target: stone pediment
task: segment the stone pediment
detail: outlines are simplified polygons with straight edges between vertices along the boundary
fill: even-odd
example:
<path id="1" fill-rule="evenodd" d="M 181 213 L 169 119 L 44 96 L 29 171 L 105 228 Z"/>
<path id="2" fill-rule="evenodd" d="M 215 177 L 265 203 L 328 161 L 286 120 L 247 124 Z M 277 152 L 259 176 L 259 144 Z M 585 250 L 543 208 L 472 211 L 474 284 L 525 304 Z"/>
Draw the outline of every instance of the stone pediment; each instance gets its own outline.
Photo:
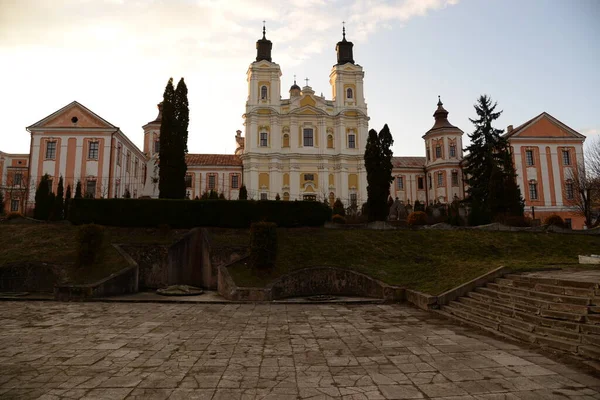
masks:
<path id="1" fill-rule="evenodd" d="M 515 138 L 524 139 L 548 138 L 559 139 L 584 139 L 584 136 L 560 121 L 545 112 L 544 112 L 539 115 L 519 126 L 511 131 L 506 133 L 506 137 L 513 139 Z"/>
<path id="2" fill-rule="evenodd" d="M 75 101 L 64 107 L 27 128 L 33 129 L 40 128 L 94 128 L 117 129 L 117 127 L 102 118 L 78 102 Z"/>
<path id="3" fill-rule="evenodd" d="M 299 103 L 300 107 L 309 106 L 315 107 L 317 103 L 313 96 L 310 95 L 306 95 L 301 98 Z"/>

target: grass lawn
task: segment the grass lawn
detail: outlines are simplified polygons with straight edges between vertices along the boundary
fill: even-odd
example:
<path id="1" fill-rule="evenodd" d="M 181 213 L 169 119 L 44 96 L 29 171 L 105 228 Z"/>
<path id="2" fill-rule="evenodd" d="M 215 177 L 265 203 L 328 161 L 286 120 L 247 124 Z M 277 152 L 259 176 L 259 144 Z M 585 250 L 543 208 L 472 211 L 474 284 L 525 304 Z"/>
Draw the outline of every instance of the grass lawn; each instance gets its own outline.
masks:
<path id="1" fill-rule="evenodd" d="M 115 243 L 162 243 L 169 244 L 180 238 L 185 231 L 177 230 L 172 230 L 165 234 L 156 229 L 106 227 L 106 237 L 103 256 L 96 264 L 85 268 L 75 268 L 76 248 L 75 238 L 78 227 L 67 223 L 41 223 L 39 224 L 0 224 L 0 266 L 5 264 L 25 261 L 36 262 L 43 262 L 63 266 L 67 278 L 70 283 L 91 283 L 103 278 L 128 266 L 126 262 L 116 249 L 110 244 Z"/>
<path id="2" fill-rule="evenodd" d="M 332 266 L 357 270 L 387 283 L 414 289 L 431 294 L 438 294 L 500 266 L 507 266 L 517 269 L 560 267 L 579 267 L 578 254 L 597 254 L 600 250 L 600 241 L 598 237 L 545 233 L 429 230 L 409 231 L 335 230 L 312 228 L 278 229 L 279 246 L 277 267 L 271 274 L 258 275 L 242 263 L 230 267 L 230 273 L 239 286 L 264 286 L 278 277 L 294 269 L 313 266 Z M 249 231 L 227 231 L 213 231 L 213 241 L 218 243 L 249 244 Z"/>

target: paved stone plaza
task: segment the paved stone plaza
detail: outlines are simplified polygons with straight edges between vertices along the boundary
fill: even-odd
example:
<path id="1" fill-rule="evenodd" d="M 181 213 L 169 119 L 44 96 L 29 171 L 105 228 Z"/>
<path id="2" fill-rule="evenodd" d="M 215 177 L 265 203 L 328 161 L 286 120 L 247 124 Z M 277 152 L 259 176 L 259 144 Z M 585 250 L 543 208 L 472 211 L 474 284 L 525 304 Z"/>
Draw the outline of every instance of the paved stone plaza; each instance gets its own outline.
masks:
<path id="1" fill-rule="evenodd" d="M 541 351 L 501 341 L 406 305 L 295 305 L 71 303 L 37 302 L 0 302 L 0 399 L 385 399 L 591 399 L 600 399 L 600 379 L 572 364 L 554 361 Z"/>

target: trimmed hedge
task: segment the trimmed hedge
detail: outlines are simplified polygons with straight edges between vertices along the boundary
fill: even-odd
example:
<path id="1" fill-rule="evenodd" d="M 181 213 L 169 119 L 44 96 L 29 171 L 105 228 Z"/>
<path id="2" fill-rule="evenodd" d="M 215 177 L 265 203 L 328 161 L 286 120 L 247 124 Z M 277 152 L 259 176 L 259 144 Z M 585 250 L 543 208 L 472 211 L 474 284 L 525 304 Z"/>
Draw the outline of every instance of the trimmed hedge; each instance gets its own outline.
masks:
<path id="1" fill-rule="evenodd" d="M 253 267 L 259 269 L 271 269 L 275 266 L 277 255 L 277 225 L 270 222 L 259 222 L 251 224 L 251 235 L 250 262 Z"/>
<path id="2" fill-rule="evenodd" d="M 302 201 L 243 201 L 203 200 L 199 201 L 162 199 L 73 199 L 70 207 L 69 220 L 75 224 L 88 224 L 93 223 L 101 225 L 131 227 L 154 227 L 165 224 L 173 228 L 191 228 L 200 226 L 234 228 L 249 228 L 252 222 L 266 221 L 275 223 L 281 227 L 320 226 L 331 219 L 331 209 L 320 202 Z"/>

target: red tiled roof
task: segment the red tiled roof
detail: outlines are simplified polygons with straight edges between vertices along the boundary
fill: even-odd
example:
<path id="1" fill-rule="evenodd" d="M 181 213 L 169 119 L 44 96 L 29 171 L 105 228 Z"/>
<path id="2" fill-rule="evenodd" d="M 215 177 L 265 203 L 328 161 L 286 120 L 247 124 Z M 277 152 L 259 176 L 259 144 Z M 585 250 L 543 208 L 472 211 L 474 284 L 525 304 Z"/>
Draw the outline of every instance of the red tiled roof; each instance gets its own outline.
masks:
<path id="1" fill-rule="evenodd" d="M 394 168 L 410 167 L 415 168 L 421 168 L 425 166 L 426 157 L 392 157 L 392 163 Z"/>
<path id="2" fill-rule="evenodd" d="M 186 154 L 186 164 L 189 166 L 209 165 L 210 166 L 242 166 L 242 162 L 239 156 L 231 154 Z"/>

